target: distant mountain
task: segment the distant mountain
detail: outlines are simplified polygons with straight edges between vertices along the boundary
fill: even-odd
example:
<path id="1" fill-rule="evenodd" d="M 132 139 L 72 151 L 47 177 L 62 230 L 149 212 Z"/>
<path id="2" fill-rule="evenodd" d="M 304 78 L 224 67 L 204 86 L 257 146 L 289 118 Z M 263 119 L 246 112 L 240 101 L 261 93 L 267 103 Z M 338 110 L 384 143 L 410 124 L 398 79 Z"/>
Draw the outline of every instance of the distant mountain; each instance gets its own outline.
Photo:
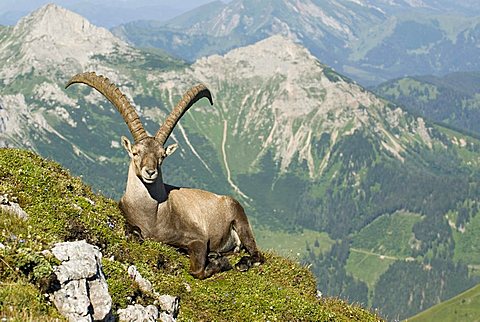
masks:
<path id="1" fill-rule="evenodd" d="M 200 4 L 209 2 L 209 0 L 185 0 L 181 1 L 165 0 L 78 0 L 74 1 L 68 0 L 31 0 L 27 1 L 9 0 L 2 0 L 0 4 L 0 24 L 9 25 L 13 25 L 17 23 L 19 19 L 36 9 L 49 3 L 57 4 L 84 16 L 96 25 L 109 28 L 116 26 L 120 24 L 142 19 L 152 19 L 165 21 L 194 8 Z"/>
<path id="2" fill-rule="evenodd" d="M 444 0 L 360 0 L 356 2 L 366 5 L 375 6 L 389 13 L 395 13 L 412 9 L 430 11 L 441 13 L 447 13 L 447 12 L 460 14 L 470 16 L 478 15 L 480 12 L 480 2 L 473 0 L 460 0 L 456 1 Z"/>
<path id="3" fill-rule="evenodd" d="M 439 10 L 446 11 L 454 11 L 462 13 L 468 16 L 480 15 L 480 3 L 475 0 L 461 0 L 457 1 L 441 0 L 423 0 L 431 6 Z"/>
<path id="4" fill-rule="evenodd" d="M 235 0 L 227 4 L 217 1 L 200 7 L 166 22 L 148 21 L 131 22 L 112 29 L 114 34 L 137 46 L 161 48 L 178 57 L 191 61 L 203 56 L 214 54 L 223 54 L 232 49 L 254 43 L 273 35 L 280 34 L 286 36 L 310 50 L 321 61 L 363 84 L 372 84 L 407 75 L 440 73 L 479 70 L 480 66 L 477 58 L 480 50 L 477 46 L 480 29 L 479 5 L 468 1 L 453 4 L 447 1 L 391 1 L 373 0 L 369 1 L 305 0 L 268 1 Z"/>
<path id="5" fill-rule="evenodd" d="M 307 1 L 298 2 L 270 0 L 265 1 L 235 0 L 227 4 L 216 1 L 188 12 L 165 23 L 149 22 L 133 22 L 113 29 L 113 33 L 139 46 L 152 46 L 161 48 L 177 56 L 192 61 L 202 56 L 217 53 L 224 53 L 233 48 L 251 44 L 276 34 L 287 36 L 301 43 L 323 61 L 336 68 L 341 66 L 348 56 L 350 50 L 345 50 L 350 42 L 359 37 L 365 26 L 377 25 L 385 20 L 385 15 L 381 10 L 352 2 L 323 1 L 322 3 Z"/>
<path id="6" fill-rule="evenodd" d="M 95 187 L 115 196 L 121 195 L 125 182 L 127 159 L 118 139 L 128 132 L 124 122 L 108 101 L 84 85 L 63 90 L 64 83 L 75 73 L 92 70 L 110 77 L 133 102 L 152 134 L 186 89 L 199 82 L 205 83 L 214 94 L 214 107 L 200 101 L 181 120 L 170 139 L 180 144 L 180 150 L 165 162 L 165 181 L 172 184 L 205 188 L 215 192 L 236 195 L 245 207 L 256 229 L 270 232 L 270 244 L 279 245 L 287 232 L 294 242 L 308 248 L 297 255 L 310 264 L 317 277 L 321 293 L 346 297 L 353 301 L 380 308 L 388 317 L 407 317 L 471 287 L 476 281 L 470 271 L 480 264 L 480 242 L 475 234 L 480 224 L 480 170 L 480 140 L 430 123 L 382 99 L 318 61 L 308 50 L 284 36 L 274 36 L 227 53 L 203 58 L 189 65 L 157 52 L 135 49 L 103 29 L 94 26 L 80 16 L 51 4 L 31 14 L 16 25 L 0 31 L 0 141 L 5 145 L 30 148 L 63 164 Z"/>
<path id="7" fill-rule="evenodd" d="M 397 79 L 383 83 L 376 87 L 374 91 L 380 95 L 405 107 L 411 111 L 434 121 L 444 123 L 466 131 L 480 135 L 480 129 L 478 125 L 480 122 L 480 72 L 459 72 L 446 75 L 442 77 L 428 76 L 423 76 L 409 77 Z"/>

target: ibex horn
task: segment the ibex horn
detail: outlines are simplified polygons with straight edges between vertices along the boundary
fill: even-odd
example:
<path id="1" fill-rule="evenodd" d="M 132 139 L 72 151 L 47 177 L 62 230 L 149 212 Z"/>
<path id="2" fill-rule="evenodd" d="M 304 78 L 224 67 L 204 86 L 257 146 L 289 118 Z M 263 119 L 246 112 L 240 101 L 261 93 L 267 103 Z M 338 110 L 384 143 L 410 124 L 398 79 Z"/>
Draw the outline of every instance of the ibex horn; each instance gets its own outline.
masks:
<path id="1" fill-rule="evenodd" d="M 66 88 L 75 83 L 83 83 L 95 89 L 108 99 L 117 109 L 121 114 L 131 133 L 135 142 L 137 142 L 149 136 L 148 135 L 145 130 L 134 107 L 131 104 L 124 94 L 107 78 L 103 76 L 94 74 L 96 72 L 88 72 L 75 75 L 69 80 L 65 87 Z"/>
<path id="2" fill-rule="evenodd" d="M 212 96 L 208 88 L 204 84 L 200 84 L 193 87 L 185 93 L 180 101 L 166 119 L 154 137 L 163 145 L 164 145 L 174 128 L 180 119 L 183 115 L 193 104 L 199 100 L 204 97 L 208 98 L 211 105 L 213 105 L 213 101 Z"/>

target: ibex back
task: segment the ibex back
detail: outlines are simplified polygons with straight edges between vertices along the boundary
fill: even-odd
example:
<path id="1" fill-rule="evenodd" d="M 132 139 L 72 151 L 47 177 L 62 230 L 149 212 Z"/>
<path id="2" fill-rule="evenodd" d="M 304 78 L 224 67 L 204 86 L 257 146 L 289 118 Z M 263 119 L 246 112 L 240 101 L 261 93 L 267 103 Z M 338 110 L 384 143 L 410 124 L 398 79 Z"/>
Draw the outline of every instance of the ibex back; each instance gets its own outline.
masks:
<path id="1" fill-rule="evenodd" d="M 250 256 L 244 256 L 236 265 L 237 269 L 244 270 L 255 264 L 263 263 L 264 258 L 258 249 L 249 222 L 242 206 L 232 197 L 219 195 L 203 190 L 175 187 L 163 183 L 161 166 L 164 159 L 177 149 L 176 143 L 165 148 L 164 145 L 181 116 L 198 100 L 205 97 L 213 104 L 210 91 L 202 84 L 196 86 L 187 91 L 153 138 L 147 134 L 134 108 L 120 90 L 106 78 L 92 72 L 75 75 L 66 86 L 76 83 L 83 83 L 96 89 L 108 99 L 118 110 L 127 124 L 134 140 L 133 145 L 126 137 L 122 137 L 122 142 L 131 160 L 129 167 L 126 189 L 119 204 L 130 226 L 138 230 L 143 238 L 148 238 L 187 250 L 190 257 L 190 272 L 194 277 L 202 279 L 231 268 L 229 261 L 223 254 L 245 248 Z M 213 258 L 210 254 L 216 254 Z"/>

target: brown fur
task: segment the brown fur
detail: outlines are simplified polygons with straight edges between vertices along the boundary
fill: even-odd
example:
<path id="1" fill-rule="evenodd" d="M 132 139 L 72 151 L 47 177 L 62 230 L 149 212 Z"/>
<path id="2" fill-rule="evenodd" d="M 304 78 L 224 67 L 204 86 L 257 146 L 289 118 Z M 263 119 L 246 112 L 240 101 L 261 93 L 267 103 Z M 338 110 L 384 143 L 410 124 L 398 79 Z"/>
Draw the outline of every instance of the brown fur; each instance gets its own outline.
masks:
<path id="1" fill-rule="evenodd" d="M 126 190 L 120 201 L 120 207 L 125 214 L 129 225 L 139 229 L 143 238 L 148 238 L 187 250 L 190 257 L 190 271 L 193 276 L 202 279 L 231 267 L 226 258 L 214 259 L 209 260 L 208 253 L 224 254 L 233 250 L 240 245 L 235 243 L 235 239 L 239 239 L 242 245 L 252 257 L 250 261 L 243 260 L 242 265 L 247 261 L 250 265 L 263 262 L 263 257 L 257 248 L 251 228 L 243 208 L 236 200 L 228 196 L 223 196 L 202 190 L 169 186 L 163 183 L 161 172 L 161 164 L 164 158 L 175 150 L 175 146 L 165 149 L 153 138 L 148 138 L 141 141 L 132 146 L 127 139 L 123 138 L 123 143 L 131 158 L 128 175 Z M 152 175 L 156 176 L 154 181 L 150 183 Z"/>

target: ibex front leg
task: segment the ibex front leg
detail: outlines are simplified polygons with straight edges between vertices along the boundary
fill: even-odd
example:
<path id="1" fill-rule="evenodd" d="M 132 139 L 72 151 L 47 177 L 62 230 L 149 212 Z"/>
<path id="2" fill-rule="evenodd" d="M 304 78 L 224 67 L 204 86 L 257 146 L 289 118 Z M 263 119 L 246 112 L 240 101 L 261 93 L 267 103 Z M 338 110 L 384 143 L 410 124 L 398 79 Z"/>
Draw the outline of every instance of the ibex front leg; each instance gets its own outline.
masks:
<path id="1" fill-rule="evenodd" d="M 229 270 L 232 268 L 228 259 L 224 256 L 220 256 L 214 259 L 208 260 L 208 243 L 201 241 L 192 241 L 188 246 L 188 252 L 190 259 L 190 274 L 196 278 L 200 279 L 204 279 L 209 277 L 219 272 Z"/>

